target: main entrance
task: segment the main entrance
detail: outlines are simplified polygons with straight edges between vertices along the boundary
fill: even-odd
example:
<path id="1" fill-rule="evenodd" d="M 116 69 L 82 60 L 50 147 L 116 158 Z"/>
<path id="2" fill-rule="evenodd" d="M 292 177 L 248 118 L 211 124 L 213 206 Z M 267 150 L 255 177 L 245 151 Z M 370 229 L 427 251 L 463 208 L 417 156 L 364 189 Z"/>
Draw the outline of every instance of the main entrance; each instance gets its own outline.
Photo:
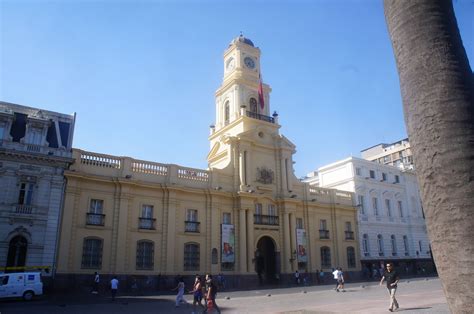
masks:
<path id="1" fill-rule="evenodd" d="M 269 236 L 264 236 L 258 241 L 257 245 L 257 249 L 255 258 L 256 262 L 255 265 L 255 269 L 258 275 L 259 280 L 261 284 L 270 284 L 274 283 L 277 279 L 277 261 L 277 257 L 275 245 L 273 240 Z"/>

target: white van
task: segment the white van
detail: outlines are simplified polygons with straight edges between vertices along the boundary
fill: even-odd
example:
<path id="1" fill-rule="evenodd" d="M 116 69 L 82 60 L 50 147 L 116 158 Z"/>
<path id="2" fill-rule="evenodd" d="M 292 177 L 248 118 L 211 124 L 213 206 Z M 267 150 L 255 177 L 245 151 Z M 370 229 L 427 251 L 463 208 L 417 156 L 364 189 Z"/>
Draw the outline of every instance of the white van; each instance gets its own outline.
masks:
<path id="1" fill-rule="evenodd" d="M 43 284 L 41 281 L 41 277 L 39 272 L 25 272 L 23 273 L 4 273 L 0 274 L 0 298 L 17 298 L 21 297 L 25 300 L 30 301 L 34 296 L 43 295 Z"/>

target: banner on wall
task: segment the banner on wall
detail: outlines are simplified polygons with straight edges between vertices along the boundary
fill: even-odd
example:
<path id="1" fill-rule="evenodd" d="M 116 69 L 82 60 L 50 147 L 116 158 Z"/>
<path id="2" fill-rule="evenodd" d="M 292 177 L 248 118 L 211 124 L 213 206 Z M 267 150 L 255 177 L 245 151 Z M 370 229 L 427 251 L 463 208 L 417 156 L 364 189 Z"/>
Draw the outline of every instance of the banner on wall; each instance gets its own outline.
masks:
<path id="1" fill-rule="evenodd" d="M 234 246 L 235 248 L 235 230 L 234 225 L 228 224 L 222 224 L 221 227 L 221 259 L 222 263 L 234 263 L 235 261 Z"/>
<path id="2" fill-rule="evenodd" d="M 299 262 L 306 263 L 308 262 L 307 251 L 307 238 L 305 229 L 296 229 L 297 247 L 297 261 Z"/>

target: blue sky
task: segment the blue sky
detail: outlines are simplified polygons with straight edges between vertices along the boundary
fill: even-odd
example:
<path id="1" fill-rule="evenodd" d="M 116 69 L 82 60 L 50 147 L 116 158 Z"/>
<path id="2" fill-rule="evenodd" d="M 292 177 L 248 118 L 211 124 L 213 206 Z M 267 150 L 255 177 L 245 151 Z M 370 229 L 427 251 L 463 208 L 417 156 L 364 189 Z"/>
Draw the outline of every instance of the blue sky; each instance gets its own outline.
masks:
<path id="1" fill-rule="evenodd" d="M 214 93 L 221 83 L 223 75 L 223 53 L 230 41 L 241 32 L 262 50 L 261 64 L 263 80 L 272 87 L 271 108 L 279 113 L 281 132 L 297 146 L 295 173 L 299 178 L 316 168 L 349 156 L 360 156 L 360 150 L 382 142 L 392 142 L 406 137 L 397 72 L 383 14 L 382 1 L 106 1 L 10 1 L 0 0 L 0 100 L 66 113 L 77 113 L 74 147 L 92 151 L 199 168 L 207 168 L 209 125 L 214 123 L 215 115 Z M 460 30 L 471 64 L 474 52 L 473 27 L 474 6 L 471 0 L 458 1 L 454 4 Z"/>

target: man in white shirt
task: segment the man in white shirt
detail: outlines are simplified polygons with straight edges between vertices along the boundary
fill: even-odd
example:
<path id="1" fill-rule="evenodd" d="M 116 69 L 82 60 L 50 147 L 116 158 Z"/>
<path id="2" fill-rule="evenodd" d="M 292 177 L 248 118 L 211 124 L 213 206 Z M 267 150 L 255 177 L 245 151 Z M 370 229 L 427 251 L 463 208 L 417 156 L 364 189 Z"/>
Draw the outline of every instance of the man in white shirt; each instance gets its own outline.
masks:
<path id="1" fill-rule="evenodd" d="M 119 283 L 119 282 L 116 276 L 114 276 L 110 283 L 111 284 L 111 288 L 112 300 L 113 302 L 115 299 L 115 297 L 118 289 Z"/>
<path id="2" fill-rule="evenodd" d="M 100 280 L 98 272 L 95 272 L 94 276 L 94 280 L 93 285 L 92 294 L 98 294 L 98 288 Z"/>
<path id="3" fill-rule="evenodd" d="M 337 268 L 332 270 L 334 271 L 332 272 L 334 279 L 336 282 L 336 286 L 335 290 L 338 291 L 339 282 L 338 281 L 338 272 L 339 272 Z"/>

